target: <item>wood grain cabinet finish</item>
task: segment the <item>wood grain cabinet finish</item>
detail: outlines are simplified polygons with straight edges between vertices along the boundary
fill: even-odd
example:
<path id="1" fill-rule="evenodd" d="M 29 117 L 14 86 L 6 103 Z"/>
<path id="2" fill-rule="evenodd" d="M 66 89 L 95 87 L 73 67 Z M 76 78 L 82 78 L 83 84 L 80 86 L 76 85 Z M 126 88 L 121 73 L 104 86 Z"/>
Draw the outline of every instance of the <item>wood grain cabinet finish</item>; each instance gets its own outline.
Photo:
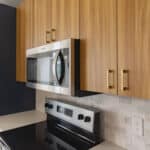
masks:
<path id="1" fill-rule="evenodd" d="M 16 81 L 26 81 L 26 70 L 25 66 L 26 62 L 25 57 L 25 52 L 27 48 L 35 47 L 46 44 L 50 42 L 70 38 L 80 38 L 81 42 L 80 47 L 80 65 L 81 89 L 83 90 L 113 94 L 123 96 L 127 96 L 148 99 L 150 98 L 150 54 L 150 1 L 148 0 L 24 0 L 17 9 L 17 40 L 16 63 Z"/>
<path id="2" fill-rule="evenodd" d="M 16 23 L 16 43 L 17 41 L 16 46 L 16 81 L 21 81 L 21 82 L 25 80 L 25 66 L 23 64 L 23 60 L 25 63 L 25 51 L 24 53 L 25 45 L 25 41 L 24 43 L 25 39 L 25 15 L 24 11 L 25 9 L 25 5 L 24 0 L 17 9 L 16 16 L 17 14 L 16 18 L 17 22 Z"/>
<path id="3" fill-rule="evenodd" d="M 52 0 L 52 41 L 56 41 L 65 39 L 70 38 L 74 38 L 78 39 L 79 37 L 79 0 Z"/>
<path id="4" fill-rule="evenodd" d="M 25 82 L 26 80 L 26 70 L 25 63 L 26 65 L 25 53 L 26 49 L 31 48 L 33 43 L 32 44 L 33 34 L 32 26 L 33 24 L 33 0 L 26 0 L 22 1 L 17 9 L 17 14 L 16 21 L 17 19 L 16 34 L 17 38 L 16 42 L 16 81 Z"/>
<path id="5" fill-rule="evenodd" d="M 148 0 L 118 0 L 118 93 L 119 95 L 136 97 L 140 98 L 144 98 L 146 99 L 150 98 L 150 1 Z"/>
<path id="6" fill-rule="evenodd" d="M 35 47 L 50 43 L 51 42 L 65 39 L 70 38 L 79 38 L 79 0 L 34 0 L 34 46 Z"/>
<path id="7" fill-rule="evenodd" d="M 32 48 L 33 46 L 33 37 L 34 39 L 33 34 L 33 27 L 34 23 L 33 21 L 34 17 L 33 15 L 34 7 L 33 9 L 34 1 L 32 0 L 25 0 L 25 41 L 26 49 Z"/>
<path id="8" fill-rule="evenodd" d="M 51 28 L 52 12 L 52 6 L 51 2 L 53 1 L 50 0 L 34 0 L 34 27 L 33 25 L 34 30 L 33 37 L 34 35 L 33 42 L 33 47 L 36 47 L 41 46 L 45 44 L 47 44 L 51 42 Z"/>
<path id="9" fill-rule="evenodd" d="M 81 89 L 84 90 L 100 92 L 115 94 L 117 94 L 117 35 L 117 30 L 116 26 L 117 18 L 116 12 L 117 14 L 117 1 L 115 0 L 81 0 L 80 3 L 80 33 L 81 45 L 80 49 L 81 53 L 81 58 L 80 62 L 81 68 L 80 72 L 81 80 Z"/>

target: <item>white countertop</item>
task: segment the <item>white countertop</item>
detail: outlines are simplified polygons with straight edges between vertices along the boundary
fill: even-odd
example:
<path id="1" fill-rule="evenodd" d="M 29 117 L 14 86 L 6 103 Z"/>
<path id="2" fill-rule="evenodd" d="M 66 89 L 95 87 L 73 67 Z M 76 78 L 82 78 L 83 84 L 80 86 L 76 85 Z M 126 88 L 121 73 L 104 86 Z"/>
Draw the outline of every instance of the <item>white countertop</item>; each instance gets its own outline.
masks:
<path id="1" fill-rule="evenodd" d="M 91 149 L 89 150 L 126 150 L 124 149 L 109 142 L 104 142 Z"/>
<path id="2" fill-rule="evenodd" d="M 47 120 L 46 119 L 46 114 L 38 111 L 36 110 L 32 110 L 34 111 L 29 111 L 13 114 L 8 115 L 0 116 L 0 132 L 6 131 L 11 129 L 15 129 L 16 128 L 21 127 L 32 124 L 37 123 L 43 121 Z"/>

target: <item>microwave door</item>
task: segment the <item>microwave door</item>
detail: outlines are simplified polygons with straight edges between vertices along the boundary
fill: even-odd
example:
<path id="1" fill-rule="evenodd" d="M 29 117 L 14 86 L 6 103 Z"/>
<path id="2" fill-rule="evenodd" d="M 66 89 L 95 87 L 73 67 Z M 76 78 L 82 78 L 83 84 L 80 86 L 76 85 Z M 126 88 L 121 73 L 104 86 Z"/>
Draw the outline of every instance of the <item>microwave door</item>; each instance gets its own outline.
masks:
<path id="1" fill-rule="evenodd" d="M 56 52 L 55 57 L 53 63 L 53 75 L 56 82 L 56 84 L 61 85 L 65 75 L 65 62 L 64 57 L 61 51 L 62 50 L 60 50 Z"/>

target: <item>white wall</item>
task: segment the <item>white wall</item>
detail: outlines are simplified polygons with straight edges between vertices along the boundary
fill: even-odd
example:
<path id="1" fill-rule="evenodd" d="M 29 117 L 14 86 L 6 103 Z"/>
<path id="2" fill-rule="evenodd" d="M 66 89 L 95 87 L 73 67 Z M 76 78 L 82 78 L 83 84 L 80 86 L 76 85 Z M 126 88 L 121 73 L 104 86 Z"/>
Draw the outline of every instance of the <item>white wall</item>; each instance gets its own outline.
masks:
<path id="1" fill-rule="evenodd" d="M 16 7 L 19 3 L 21 0 L 0 0 L 0 4 L 7 4 L 5 5 Z"/>

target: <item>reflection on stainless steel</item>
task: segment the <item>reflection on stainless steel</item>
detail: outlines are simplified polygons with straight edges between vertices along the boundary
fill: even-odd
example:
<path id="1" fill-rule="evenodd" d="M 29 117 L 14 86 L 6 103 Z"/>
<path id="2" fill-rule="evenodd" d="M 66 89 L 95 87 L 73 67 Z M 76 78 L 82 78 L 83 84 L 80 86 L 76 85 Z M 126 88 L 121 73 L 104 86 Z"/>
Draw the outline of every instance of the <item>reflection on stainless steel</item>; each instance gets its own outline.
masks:
<path id="1" fill-rule="evenodd" d="M 48 98 L 46 98 L 46 103 L 49 105 L 53 106 L 53 109 L 46 108 L 47 115 L 48 114 L 49 114 L 63 120 L 65 120 L 70 123 L 87 131 L 93 133 L 95 129 L 94 130 L 95 122 L 97 121 L 95 117 L 99 112 L 99 110 L 92 108 L 92 109 L 88 107 L 86 108 L 82 108 L 78 106 L 66 103 L 61 101 L 61 102 L 54 100 L 52 100 Z M 83 115 L 85 119 L 86 116 L 90 117 L 90 121 L 88 122 L 83 121 L 85 120 L 81 120 L 77 117 L 80 115 Z M 66 114 L 65 111 L 67 109 L 68 109 L 72 111 L 72 113 L 71 117 Z"/>
<path id="2" fill-rule="evenodd" d="M 58 85 L 61 85 L 64 78 L 65 72 L 65 60 L 63 59 L 65 59 L 61 51 L 62 50 L 60 50 L 56 52 L 55 57 L 53 63 L 53 70 L 52 68 L 53 72 L 53 75 Z"/>
<path id="3" fill-rule="evenodd" d="M 52 69 L 53 71 L 53 75 L 55 79 L 57 82 L 58 84 L 58 81 L 56 71 L 56 65 L 58 56 L 60 52 L 60 50 L 58 50 L 55 54 L 55 59 L 54 57 L 52 68 L 54 69 Z"/>
<path id="4" fill-rule="evenodd" d="M 95 141 L 92 140 L 82 135 L 77 133 L 78 132 L 75 132 L 70 129 L 59 124 L 58 123 L 58 127 L 62 128 L 67 131 L 74 135 L 78 136 L 79 137 L 92 143 L 95 144 Z"/>
<path id="5" fill-rule="evenodd" d="M 54 85 L 56 86 L 49 85 L 38 83 L 33 83 L 30 82 L 26 83 L 26 86 L 37 89 L 49 92 L 53 92 L 57 94 L 61 94 L 70 95 L 71 96 L 73 92 L 71 92 L 69 88 L 62 87 L 58 86 Z"/>
<path id="6" fill-rule="evenodd" d="M 62 140 L 64 139 L 61 139 L 52 134 L 48 134 L 48 138 L 47 136 L 49 146 L 50 149 L 63 150 L 76 150 L 74 147 L 64 141 Z M 52 142 L 49 143 L 50 140 Z"/>
<path id="7" fill-rule="evenodd" d="M 10 148 L 2 138 L 1 136 L 0 138 L 0 150 L 12 150 Z"/>

